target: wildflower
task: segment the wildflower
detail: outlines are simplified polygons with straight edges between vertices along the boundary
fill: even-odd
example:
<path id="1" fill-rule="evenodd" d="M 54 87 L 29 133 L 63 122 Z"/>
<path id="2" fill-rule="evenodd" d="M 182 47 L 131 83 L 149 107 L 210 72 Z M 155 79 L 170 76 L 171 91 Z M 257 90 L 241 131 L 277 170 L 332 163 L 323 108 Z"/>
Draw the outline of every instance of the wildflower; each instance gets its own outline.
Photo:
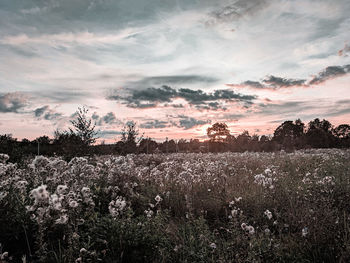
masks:
<path id="1" fill-rule="evenodd" d="M 5 154 L 0 154 L 0 163 L 5 163 L 8 159 L 9 161 L 9 155 Z"/>
<path id="2" fill-rule="evenodd" d="M 62 198 L 58 197 L 58 195 L 57 194 L 53 194 L 52 196 L 51 194 L 50 201 L 52 205 L 55 210 L 61 210 L 62 206 L 61 202 Z"/>
<path id="3" fill-rule="evenodd" d="M 242 197 L 237 197 L 239 198 L 235 198 L 236 203 L 237 202 L 240 202 L 242 199 Z"/>
<path id="4" fill-rule="evenodd" d="M 272 213 L 268 210 L 267 209 L 264 213 L 264 214 L 269 220 L 272 219 Z"/>
<path id="5" fill-rule="evenodd" d="M 245 224 L 247 223 L 242 223 L 241 226 L 242 230 L 246 231 L 247 232 L 252 235 L 255 233 L 255 230 L 253 226 L 249 225 Z"/>
<path id="6" fill-rule="evenodd" d="M 43 156 L 36 156 L 34 160 L 32 161 L 31 166 L 32 168 L 43 171 L 50 162 L 48 158 Z"/>
<path id="7" fill-rule="evenodd" d="M 78 206 L 78 202 L 74 200 L 73 200 L 69 202 L 69 206 L 73 208 L 76 208 Z"/>
<path id="8" fill-rule="evenodd" d="M 210 246 L 212 249 L 216 249 L 217 247 L 215 243 L 211 243 Z"/>
<path id="9" fill-rule="evenodd" d="M 48 201 L 49 197 L 49 194 L 47 190 L 46 191 L 47 186 L 46 185 L 42 185 L 34 189 L 30 192 L 31 197 L 35 199 L 35 203 L 43 202 Z"/>
<path id="10" fill-rule="evenodd" d="M 84 196 L 90 194 L 90 188 L 88 187 L 83 187 L 81 190 L 81 191 Z"/>
<path id="11" fill-rule="evenodd" d="M 231 212 L 232 217 L 236 217 L 239 213 L 239 210 L 241 209 L 233 209 Z"/>
<path id="12" fill-rule="evenodd" d="M 271 232 L 269 228 L 267 228 L 264 230 L 265 234 L 270 234 L 270 232 Z"/>
<path id="13" fill-rule="evenodd" d="M 8 252 L 3 252 L 5 253 L 0 254 L 0 258 L 1 260 L 5 260 L 8 256 Z"/>
<path id="14" fill-rule="evenodd" d="M 158 203 L 162 201 L 163 199 L 158 195 L 155 197 L 155 201 Z"/>
<path id="15" fill-rule="evenodd" d="M 109 208 L 108 206 L 109 211 L 112 216 L 112 217 L 116 217 L 120 215 L 124 209 L 126 205 L 126 201 L 123 199 L 124 198 L 119 196 L 115 199 L 117 200 L 112 200 L 109 204 Z"/>
<path id="16" fill-rule="evenodd" d="M 253 226 L 249 226 L 248 225 L 247 230 L 249 233 L 249 234 L 253 235 L 255 232 L 255 230 Z"/>
<path id="17" fill-rule="evenodd" d="M 65 215 L 61 215 L 55 222 L 57 224 L 66 224 L 68 220 L 68 215 L 64 214 Z"/>
<path id="18" fill-rule="evenodd" d="M 150 218 L 151 218 L 154 213 L 152 210 L 149 209 L 144 211 L 147 217 Z"/>
<path id="19" fill-rule="evenodd" d="M 229 207 L 232 207 L 234 205 L 235 201 L 231 201 L 229 204 Z"/>
<path id="20" fill-rule="evenodd" d="M 302 230 L 302 236 L 305 237 L 308 235 L 308 228 L 306 227 L 305 226 Z"/>
<path id="21" fill-rule="evenodd" d="M 66 185 L 58 185 L 56 190 L 57 194 L 61 195 L 65 194 L 68 188 Z"/>

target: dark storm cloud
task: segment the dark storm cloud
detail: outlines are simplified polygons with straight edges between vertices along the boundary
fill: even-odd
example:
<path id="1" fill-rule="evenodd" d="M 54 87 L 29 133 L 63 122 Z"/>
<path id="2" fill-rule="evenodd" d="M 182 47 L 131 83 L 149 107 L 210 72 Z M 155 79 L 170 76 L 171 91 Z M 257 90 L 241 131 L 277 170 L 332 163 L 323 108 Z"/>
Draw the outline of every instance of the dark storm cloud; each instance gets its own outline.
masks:
<path id="1" fill-rule="evenodd" d="M 13 92 L 15 93 L 11 93 L 1 94 L 0 92 L 0 112 L 3 113 L 8 113 L 10 112 L 17 113 L 18 111 L 26 106 L 26 100 L 23 95 L 17 92 Z"/>
<path id="2" fill-rule="evenodd" d="M 345 75 L 350 73 L 350 64 L 342 66 L 330 66 L 326 68 L 313 77 L 308 81 L 304 79 L 290 79 L 278 77 L 272 75 L 268 76 L 260 82 L 248 80 L 239 84 L 227 84 L 227 86 L 240 88 L 241 87 L 249 87 L 255 89 L 265 89 L 276 90 L 288 88 L 303 87 L 310 87 L 316 84 L 320 84 L 328 80 Z"/>
<path id="3" fill-rule="evenodd" d="M 108 99 L 121 101 L 125 103 L 130 107 L 134 108 L 138 108 L 155 107 L 159 103 L 168 103 L 172 102 L 175 98 L 181 98 L 187 101 L 191 105 L 201 105 L 216 109 L 220 105 L 215 101 L 234 101 L 247 103 L 251 103 L 251 102 L 258 97 L 251 95 L 245 95 L 235 92 L 231 90 L 216 90 L 212 93 L 208 93 L 201 90 L 195 90 L 184 88 L 177 90 L 168 86 L 164 85 L 159 88 L 148 88 L 141 90 L 129 90 L 130 95 L 124 97 L 120 96 L 109 96 Z"/>
<path id="4" fill-rule="evenodd" d="M 140 128 L 148 129 L 159 128 L 164 128 L 169 127 L 169 123 L 166 121 L 154 120 L 150 120 L 152 121 L 143 122 L 145 123 L 140 124 Z"/>

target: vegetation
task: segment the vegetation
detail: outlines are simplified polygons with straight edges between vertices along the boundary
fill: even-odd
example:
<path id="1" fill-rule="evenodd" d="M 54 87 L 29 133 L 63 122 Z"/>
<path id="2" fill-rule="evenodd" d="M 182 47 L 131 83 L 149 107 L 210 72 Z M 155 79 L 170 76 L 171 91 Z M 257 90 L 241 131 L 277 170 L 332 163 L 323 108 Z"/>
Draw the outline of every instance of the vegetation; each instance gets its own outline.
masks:
<path id="1" fill-rule="evenodd" d="M 212 154 L 190 153 L 91 157 L 87 158 L 77 157 L 68 162 L 59 158 L 38 156 L 20 168 L 15 164 L 9 163 L 7 155 L 0 155 L 0 262 L 202 262 L 350 262 L 349 224 L 350 166 L 350 150 L 305 150 L 292 153 L 226 153 Z"/>
<path id="2" fill-rule="evenodd" d="M 68 161 L 76 156 L 85 156 L 115 154 L 125 155 L 133 153 L 137 154 L 142 153 L 153 154 L 151 153 L 208 152 L 243 152 L 247 151 L 264 152 L 270 152 L 282 150 L 289 152 L 300 149 L 321 148 L 350 148 L 350 125 L 344 124 L 335 127 L 327 120 L 321 120 L 317 118 L 311 121 L 306 125 L 299 119 L 295 121 L 286 121 L 277 127 L 272 136 L 263 135 L 259 136 L 255 134 L 251 135 L 247 130 L 235 137 L 230 131 L 225 123 L 215 123 L 207 129 L 208 140 L 202 142 L 197 139 L 192 139 L 188 140 L 182 139 L 176 141 L 172 139 L 167 139 L 163 142 L 157 142 L 149 138 L 145 138 L 143 134 L 140 136 L 136 123 L 131 121 L 127 123 L 121 133 L 121 140 L 113 144 L 105 144 L 95 145 L 97 133 L 96 128 L 87 114 L 88 110 L 84 108 L 79 108 L 75 115 L 75 119 L 70 122 L 74 126 L 67 131 L 56 131 L 53 140 L 46 136 L 42 136 L 32 141 L 25 139 L 19 141 L 8 134 L 0 135 L 0 153 L 6 153 L 11 157 L 10 161 L 21 163 L 26 157 L 33 157 L 39 153 L 46 156 L 62 156 Z"/>

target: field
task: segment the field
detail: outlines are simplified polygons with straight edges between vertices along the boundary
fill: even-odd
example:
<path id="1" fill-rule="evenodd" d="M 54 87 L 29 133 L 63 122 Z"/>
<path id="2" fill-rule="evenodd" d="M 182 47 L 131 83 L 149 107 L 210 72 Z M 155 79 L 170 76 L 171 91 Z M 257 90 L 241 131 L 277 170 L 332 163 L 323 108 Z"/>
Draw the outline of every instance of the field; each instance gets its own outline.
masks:
<path id="1" fill-rule="evenodd" d="M 279 152 L 273 153 L 165 154 L 92 157 L 71 159 L 68 163 L 59 158 L 48 158 L 40 156 L 19 165 L 7 162 L 8 156 L 0 154 L 0 262 L 350 262 L 350 150 L 310 150 L 291 153 Z"/>

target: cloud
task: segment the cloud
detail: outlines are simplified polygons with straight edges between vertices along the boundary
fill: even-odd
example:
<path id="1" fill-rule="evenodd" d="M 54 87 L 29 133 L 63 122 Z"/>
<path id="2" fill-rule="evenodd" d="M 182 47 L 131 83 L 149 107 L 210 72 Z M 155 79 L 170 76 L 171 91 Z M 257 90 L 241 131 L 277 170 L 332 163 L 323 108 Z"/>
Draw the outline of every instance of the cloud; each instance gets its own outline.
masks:
<path id="1" fill-rule="evenodd" d="M 0 39 L 0 43 L 12 46 L 37 45 L 43 45 L 57 47 L 68 47 L 74 45 L 84 45 L 88 46 L 99 45 L 115 44 L 127 39 L 141 32 L 141 31 L 128 28 L 112 34 L 98 34 L 86 31 L 80 32 L 66 32 L 55 34 L 44 34 L 36 36 L 29 36 L 23 33 L 16 35 L 11 35 L 5 36 Z"/>
<path id="2" fill-rule="evenodd" d="M 52 102 L 63 103 L 75 102 L 80 101 L 84 98 L 91 96 L 90 92 L 88 91 L 71 90 L 67 90 L 63 89 L 62 91 L 50 89 L 48 90 L 38 91 L 34 91 L 30 92 L 31 96 L 36 97 L 48 99 L 52 101 Z"/>
<path id="3" fill-rule="evenodd" d="M 186 100 L 190 105 L 201 106 L 206 106 L 210 108 L 217 109 L 219 105 L 216 101 L 233 101 L 238 102 L 251 103 L 257 97 L 252 95 L 245 95 L 235 92 L 231 90 L 216 90 L 212 93 L 208 93 L 201 90 L 194 90 L 186 88 L 182 88 L 177 90 L 168 86 L 164 85 L 158 89 L 153 87 L 140 90 L 129 90 L 130 95 L 124 97 L 120 96 L 109 96 L 108 99 L 113 100 L 117 100 L 122 101 L 127 104 L 128 107 L 137 108 L 156 107 L 160 103 L 171 103 L 174 99 L 179 98 Z"/>
<path id="4" fill-rule="evenodd" d="M 145 123 L 140 124 L 140 128 L 149 129 L 160 128 L 164 128 L 169 127 L 169 123 L 166 121 L 154 120 L 150 120 L 152 121 L 143 122 Z"/>
<path id="5" fill-rule="evenodd" d="M 95 122 L 97 126 L 110 125 L 116 124 L 118 125 L 123 123 L 118 119 L 117 119 L 116 115 L 112 112 L 110 112 L 105 115 L 101 117 L 95 112 L 94 113 L 92 116 L 92 118 Z"/>
<path id="6" fill-rule="evenodd" d="M 36 117 L 40 119 L 51 120 L 55 120 L 59 119 L 63 117 L 63 114 L 61 113 L 59 113 L 52 109 L 47 105 L 44 106 L 38 108 L 33 111 L 33 112 L 35 116 Z"/>
<path id="7" fill-rule="evenodd" d="M 318 84 L 325 82 L 327 80 L 335 78 L 341 76 L 346 75 L 344 74 L 350 73 L 350 63 L 349 65 L 341 66 L 330 66 L 325 69 L 321 72 L 315 76 L 310 80 L 309 85 Z"/>
<path id="8" fill-rule="evenodd" d="M 292 88 L 305 87 L 303 88 L 311 87 L 316 84 L 320 84 L 330 79 L 336 78 L 344 75 L 350 73 L 350 64 L 342 66 L 330 66 L 326 68 L 322 71 L 315 75 L 309 80 L 301 79 L 290 79 L 278 77 L 271 75 L 267 77 L 261 81 L 253 81 L 249 80 L 245 81 L 240 84 L 227 84 L 227 86 L 232 87 L 240 88 L 242 87 L 246 87 L 254 89 L 259 89 L 278 90 L 288 88 Z"/>
<path id="9" fill-rule="evenodd" d="M 281 88 L 295 86 L 302 86 L 304 85 L 306 80 L 302 79 L 289 79 L 278 77 L 276 77 L 271 75 L 262 81 L 266 84 L 272 87 L 278 88 L 277 87 Z"/>
<path id="10" fill-rule="evenodd" d="M 199 120 L 192 117 L 181 115 L 180 115 L 179 123 L 179 127 L 183 127 L 185 130 L 193 128 L 193 127 L 202 125 L 210 123 L 210 120 Z"/>
<path id="11" fill-rule="evenodd" d="M 231 4 L 223 7 L 222 8 L 212 12 L 209 14 L 210 18 L 206 21 L 206 25 L 210 26 L 216 24 L 237 21 L 241 19 L 246 16 L 250 16 L 253 15 L 267 6 L 268 2 L 264 0 L 238 0 Z"/>
<path id="12" fill-rule="evenodd" d="M 0 94 L 0 112 L 5 113 L 14 112 L 12 113 L 17 113 L 18 111 L 19 110 L 23 108 L 27 105 L 27 101 L 23 94 L 16 92 L 12 93 Z"/>
<path id="13" fill-rule="evenodd" d="M 211 84 L 217 82 L 218 80 L 217 78 L 198 75 L 170 75 L 166 76 L 158 76 L 146 77 L 141 79 L 137 81 L 127 83 L 124 88 L 131 89 L 142 89 L 150 87 L 165 86 L 185 84 Z"/>
<path id="14" fill-rule="evenodd" d="M 99 137 L 103 137 L 108 138 L 115 135 L 121 135 L 122 133 L 121 131 L 109 130 L 98 130 L 97 132 L 97 136 Z"/>
<path id="15" fill-rule="evenodd" d="M 339 50 L 338 53 L 339 56 L 348 57 L 348 53 L 350 53 L 350 46 L 346 43 L 343 49 Z"/>

